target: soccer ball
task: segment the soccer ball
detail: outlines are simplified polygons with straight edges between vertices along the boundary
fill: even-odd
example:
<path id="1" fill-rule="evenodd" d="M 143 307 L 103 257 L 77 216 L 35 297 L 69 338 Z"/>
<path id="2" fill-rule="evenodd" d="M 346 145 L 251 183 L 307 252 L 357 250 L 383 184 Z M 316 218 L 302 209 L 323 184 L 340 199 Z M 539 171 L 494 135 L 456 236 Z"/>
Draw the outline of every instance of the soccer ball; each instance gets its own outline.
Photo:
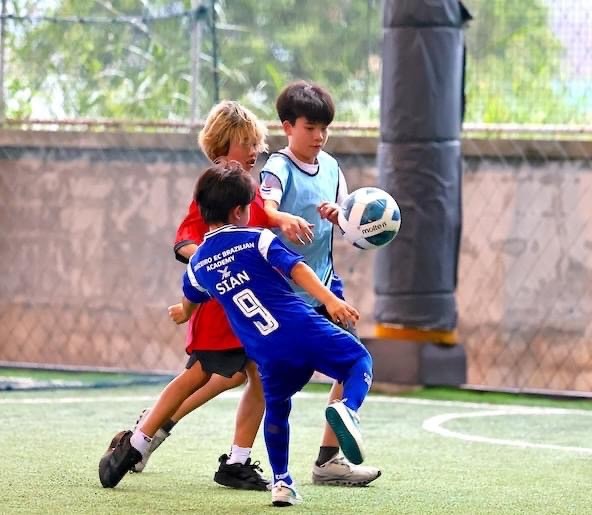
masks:
<path id="1" fill-rule="evenodd" d="M 373 249 L 383 247 L 392 241 L 398 233 L 401 222 L 401 216 L 399 208 L 395 200 L 387 192 L 375 187 L 365 187 L 350 193 L 342 203 L 338 216 L 338 224 L 347 240 L 360 249 Z"/>

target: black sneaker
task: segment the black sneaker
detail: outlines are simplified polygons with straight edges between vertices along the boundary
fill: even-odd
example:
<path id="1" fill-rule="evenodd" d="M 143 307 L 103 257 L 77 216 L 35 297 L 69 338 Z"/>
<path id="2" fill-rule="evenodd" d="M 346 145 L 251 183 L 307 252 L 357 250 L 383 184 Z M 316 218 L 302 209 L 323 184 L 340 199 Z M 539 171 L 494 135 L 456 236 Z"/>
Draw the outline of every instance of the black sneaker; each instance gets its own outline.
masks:
<path id="1" fill-rule="evenodd" d="M 141 453 L 132 446 L 130 442 L 132 431 L 120 431 L 113 439 L 107 451 L 100 460 L 99 467 L 99 476 L 101 484 L 105 488 L 111 488 L 115 487 L 132 467 L 142 459 Z"/>
<path id="2" fill-rule="evenodd" d="M 259 460 L 252 463 L 249 457 L 244 465 L 239 463 L 233 464 L 227 464 L 228 455 L 224 454 L 219 459 L 219 468 L 214 477 L 214 481 L 220 485 L 236 489 L 249 490 L 268 491 L 271 487 L 271 483 L 261 475 L 262 471 Z"/>

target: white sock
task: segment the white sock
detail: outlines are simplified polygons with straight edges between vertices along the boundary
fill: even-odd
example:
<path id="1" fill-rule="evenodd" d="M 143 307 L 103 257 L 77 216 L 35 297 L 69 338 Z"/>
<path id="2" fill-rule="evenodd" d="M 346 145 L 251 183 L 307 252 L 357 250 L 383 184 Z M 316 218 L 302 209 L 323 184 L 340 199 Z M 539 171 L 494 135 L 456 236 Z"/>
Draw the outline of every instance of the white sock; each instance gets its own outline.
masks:
<path id="1" fill-rule="evenodd" d="M 148 450 L 150 446 L 152 438 L 146 435 L 138 429 L 135 430 L 130 439 L 130 444 L 144 456 Z"/>
<path id="2" fill-rule="evenodd" d="M 233 444 L 231 448 L 230 458 L 227 460 L 227 464 L 232 464 L 239 463 L 244 465 L 250 456 L 251 452 L 251 448 L 243 448 Z"/>

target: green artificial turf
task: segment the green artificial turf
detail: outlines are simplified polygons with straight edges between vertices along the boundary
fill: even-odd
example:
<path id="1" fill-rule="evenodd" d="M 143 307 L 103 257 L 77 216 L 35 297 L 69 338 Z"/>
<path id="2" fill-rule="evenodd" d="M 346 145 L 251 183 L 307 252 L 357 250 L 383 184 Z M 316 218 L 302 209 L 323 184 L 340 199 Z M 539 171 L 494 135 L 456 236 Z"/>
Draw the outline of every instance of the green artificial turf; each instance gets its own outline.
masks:
<path id="1" fill-rule="evenodd" d="M 305 501 L 302 505 L 288 508 L 289 513 L 374 514 L 541 514 L 586 513 L 590 511 L 589 481 L 592 471 L 591 413 L 580 409 L 588 402 L 536 400 L 536 406 L 524 409 L 498 395 L 430 389 L 399 397 L 371 395 L 360 411 L 366 446 L 366 463 L 381 468 L 384 474 L 367 488 L 323 487 L 311 484 L 310 473 L 319 448 L 328 386 L 316 384 L 294 400 L 291 422 L 291 472 Z M 155 513 L 222 513 L 233 514 L 274 512 L 269 493 L 231 491 L 212 482 L 219 455 L 227 451 L 231 443 L 235 410 L 240 391 L 219 397 L 179 423 L 168 440 L 155 452 L 144 473 L 126 476 L 117 488 L 109 490 L 100 487 L 97 472 L 98 462 L 113 434 L 132 425 L 141 409 L 150 405 L 162 387 L 134 387 L 130 388 L 19 392 L 0 392 L 0 409 L 4 417 L 0 426 L 0 513 L 95 513 L 106 514 Z M 460 434 L 510 442 L 521 441 L 550 448 L 523 448 L 501 444 L 465 441 L 430 432 L 423 425 L 439 416 L 453 416 L 442 427 Z M 270 474 L 261 433 L 254 447 L 253 458 L 261 460 L 266 476 Z M 519 400 L 523 406 L 530 398 Z"/>

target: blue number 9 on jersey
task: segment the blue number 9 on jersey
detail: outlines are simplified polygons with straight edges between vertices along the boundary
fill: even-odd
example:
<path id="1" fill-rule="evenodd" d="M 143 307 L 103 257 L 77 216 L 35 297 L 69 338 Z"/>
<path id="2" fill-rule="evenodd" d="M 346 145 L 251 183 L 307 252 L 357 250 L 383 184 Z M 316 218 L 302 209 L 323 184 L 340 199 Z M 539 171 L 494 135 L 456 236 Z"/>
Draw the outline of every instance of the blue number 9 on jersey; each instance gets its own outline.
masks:
<path id="1" fill-rule="evenodd" d="M 341 205 L 341 209 L 338 216 L 338 223 L 346 239 L 355 246 L 362 249 L 373 249 L 385 246 L 393 240 L 399 231 L 401 220 L 401 215 L 398 205 L 391 195 L 381 189 L 374 187 L 365 187 L 357 190 L 348 195 Z"/>

